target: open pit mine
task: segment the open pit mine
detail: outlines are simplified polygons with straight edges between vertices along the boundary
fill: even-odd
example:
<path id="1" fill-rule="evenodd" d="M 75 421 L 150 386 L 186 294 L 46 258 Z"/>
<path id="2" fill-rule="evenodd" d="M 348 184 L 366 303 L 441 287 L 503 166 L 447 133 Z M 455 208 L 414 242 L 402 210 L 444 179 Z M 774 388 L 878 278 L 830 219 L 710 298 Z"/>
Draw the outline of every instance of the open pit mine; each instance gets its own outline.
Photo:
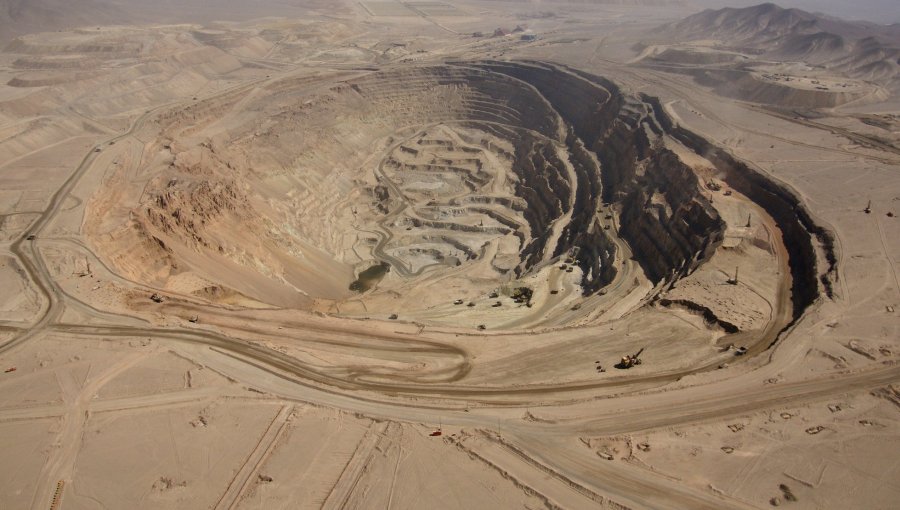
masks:
<path id="1" fill-rule="evenodd" d="M 898 169 L 900 162 L 895 31 L 767 5 L 694 14 L 660 0 L 652 10 L 625 2 L 297 2 L 260 2 L 269 18 L 236 3 L 210 14 L 199 2 L 176 19 L 136 2 L 83 2 L 83 12 L 43 0 L 41 10 L 18 6 L 0 24 L 0 174 L 0 453 L 0 509 L 209 508 L 610 509 L 893 508 L 897 500 L 900 388 Z M 89 17 L 105 24 L 73 29 L 62 21 Z"/>
<path id="2" fill-rule="evenodd" d="M 425 325 L 452 325 L 494 330 L 609 323 L 630 314 L 665 317 L 700 313 L 709 327 L 688 333 L 689 323 L 675 326 L 706 345 L 705 358 L 739 332 L 743 342 L 766 347 L 819 293 L 819 275 L 827 286 L 829 266 L 817 269 L 812 243 L 829 243 L 792 194 L 693 133 L 673 125 L 656 98 L 624 92 L 611 80 L 563 66 L 540 62 L 455 61 L 440 65 L 401 66 L 370 72 L 350 72 L 301 80 L 285 77 L 251 93 L 235 93 L 158 116 L 158 138 L 149 144 L 138 169 L 146 184 L 141 194 L 126 195 L 112 188 L 96 197 L 87 211 L 104 226 L 89 234 L 101 258 L 118 272 L 160 288 L 179 288 L 216 303 L 243 300 L 361 319 L 392 319 Z M 740 266 L 781 268 L 768 275 L 738 277 Z M 116 209 L 130 211 L 121 221 L 100 221 Z M 144 295 L 131 298 L 155 307 Z"/>

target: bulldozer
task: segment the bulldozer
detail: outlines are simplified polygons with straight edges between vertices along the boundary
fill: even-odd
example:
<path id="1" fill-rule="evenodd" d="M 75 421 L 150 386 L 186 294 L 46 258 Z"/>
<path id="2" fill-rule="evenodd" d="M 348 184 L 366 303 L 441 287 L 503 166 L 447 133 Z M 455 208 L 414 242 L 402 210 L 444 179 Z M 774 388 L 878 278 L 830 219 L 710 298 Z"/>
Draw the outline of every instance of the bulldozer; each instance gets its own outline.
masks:
<path id="1" fill-rule="evenodd" d="M 638 352 L 632 355 L 627 355 L 622 357 L 621 361 L 615 367 L 621 369 L 626 369 L 631 368 L 642 363 L 641 359 L 639 358 L 645 348 L 641 348 Z"/>

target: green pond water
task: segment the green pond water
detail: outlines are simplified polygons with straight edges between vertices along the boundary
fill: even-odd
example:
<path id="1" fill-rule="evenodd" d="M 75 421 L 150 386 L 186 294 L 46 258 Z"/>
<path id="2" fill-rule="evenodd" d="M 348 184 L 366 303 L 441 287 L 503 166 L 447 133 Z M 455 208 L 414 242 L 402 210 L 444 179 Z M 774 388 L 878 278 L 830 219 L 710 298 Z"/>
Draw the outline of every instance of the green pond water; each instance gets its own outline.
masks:
<path id="1" fill-rule="evenodd" d="M 356 280 L 350 284 L 349 289 L 355 291 L 362 293 L 367 291 L 374 287 L 380 282 L 390 269 L 390 265 L 385 262 L 372 266 L 361 272 Z"/>

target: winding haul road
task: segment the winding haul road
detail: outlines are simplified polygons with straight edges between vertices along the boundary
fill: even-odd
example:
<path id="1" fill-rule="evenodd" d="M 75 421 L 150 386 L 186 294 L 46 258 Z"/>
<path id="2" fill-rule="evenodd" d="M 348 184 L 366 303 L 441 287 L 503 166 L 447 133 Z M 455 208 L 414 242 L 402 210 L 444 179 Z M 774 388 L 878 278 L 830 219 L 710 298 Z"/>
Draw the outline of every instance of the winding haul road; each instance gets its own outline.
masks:
<path id="1" fill-rule="evenodd" d="M 390 420 L 429 423 L 438 411 L 445 425 L 494 430 L 502 417 L 503 447 L 578 492 L 606 494 L 639 507 L 666 508 L 746 508 L 746 504 L 723 495 L 697 490 L 617 464 L 598 464 L 570 441 L 579 436 L 613 435 L 706 421 L 775 407 L 824 399 L 831 395 L 881 387 L 900 380 L 900 366 L 887 365 L 854 372 L 836 373 L 775 384 L 762 384 L 765 379 L 789 370 L 808 346 L 800 339 L 779 343 L 758 368 L 735 371 L 734 376 L 717 382 L 658 392 L 628 394 L 627 390 L 677 381 L 689 375 L 714 370 L 718 362 L 686 370 L 618 380 L 514 387 L 489 387 L 465 386 L 465 378 L 473 364 L 466 350 L 431 340 L 386 337 L 381 348 L 440 355 L 451 362 L 431 373 L 429 379 L 372 380 L 365 372 L 344 376 L 329 373 L 244 338 L 202 330 L 124 325 L 63 292 L 54 281 L 40 250 L 41 236 L 81 178 L 93 167 L 98 148 L 134 135 L 156 111 L 173 105 L 164 105 L 138 116 L 127 131 L 91 148 L 71 175 L 54 194 L 46 210 L 10 248 L 43 298 L 39 318 L 0 346 L 0 353 L 8 353 L 43 334 L 64 332 L 74 336 L 123 338 L 152 337 L 174 343 L 197 359 L 253 387 L 287 401 L 313 402 Z M 54 480 L 71 468 L 80 424 L 69 422 L 65 437 L 71 439 L 53 458 L 40 483 L 33 508 L 43 508 L 44 496 L 51 494 Z M 95 405 L 88 391 L 69 404 L 3 411 L 0 416 L 21 418 L 62 414 L 66 405 L 83 412 Z M 60 323 L 64 309 L 74 304 L 97 320 L 90 325 Z M 525 407 L 533 407 L 538 399 L 548 420 L 528 422 L 517 418 Z M 764 334 L 764 342 L 775 341 L 786 319 L 781 315 Z M 316 337 L 317 329 L 295 324 L 289 335 Z M 600 390 L 615 390 L 625 394 L 621 397 L 586 401 Z M 370 335 L 347 330 L 342 334 L 360 341 L 372 340 Z M 380 258 L 392 259 L 382 251 L 388 237 L 377 246 Z M 102 381 L 128 366 L 124 365 L 111 368 Z M 463 404 L 481 402 L 483 407 L 463 409 Z M 789 299 L 784 298 L 779 308 L 789 307 Z M 265 332 L 254 331 L 254 337 L 265 336 Z M 234 92 L 234 87 L 215 95 Z M 254 86 L 258 81 L 238 87 Z"/>

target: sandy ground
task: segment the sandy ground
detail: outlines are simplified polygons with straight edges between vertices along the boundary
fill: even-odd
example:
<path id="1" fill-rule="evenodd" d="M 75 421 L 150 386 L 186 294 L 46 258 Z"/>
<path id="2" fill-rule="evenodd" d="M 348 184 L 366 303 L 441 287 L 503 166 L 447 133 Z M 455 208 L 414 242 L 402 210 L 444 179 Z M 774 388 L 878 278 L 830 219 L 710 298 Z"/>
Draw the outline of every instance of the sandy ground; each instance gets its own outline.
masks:
<path id="1" fill-rule="evenodd" d="M 0 507 L 57 508 L 719 508 L 892 508 L 898 495 L 900 287 L 900 220 L 896 104 L 846 77 L 822 75 L 790 86 L 809 90 L 846 84 L 858 97 L 815 118 L 801 118 L 755 103 L 735 101 L 696 84 L 689 76 L 646 65 L 630 47 L 637 34 L 677 12 L 627 7 L 454 2 L 444 5 L 363 2 L 337 14 L 310 9 L 302 19 L 273 18 L 238 24 L 114 27 L 26 36 L 1 55 L 0 106 L 0 447 L 12 461 L 0 466 Z M 462 87 L 437 87 L 417 70 L 448 59 L 527 58 L 554 61 L 611 78 L 628 91 L 656 95 L 670 117 L 796 193 L 816 223 L 834 234 L 836 264 L 832 296 L 821 295 L 790 328 L 790 256 L 773 216 L 730 186 L 711 162 L 670 138 L 661 141 L 687 164 L 727 226 L 722 243 L 701 266 L 669 286 L 652 284 L 619 234 L 620 210 L 596 215 L 617 242 L 617 277 L 602 294 L 582 295 L 583 274 L 549 255 L 516 280 L 520 240 L 536 238 L 514 198 L 518 178 L 508 156 L 513 147 L 488 124 L 465 125 L 452 117 L 464 107 L 490 108 Z M 364 270 L 383 259 L 395 267 L 364 294 L 348 289 Z M 539 39 L 471 36 L 525 23 Z M 621 356 L 644 348 L 643 363 L 629 370 L 612 368 Z M 535 291 L 530 307 L 509 297 L 519 284 Z M 761 67 L 759 81 L 782 79 L 791 68 Z M 826 275 L 828 260 L 818 244 L 818 272 Z M 558 237 L 568 215 L 547 227 Z M 738 357 L 728 345 L 751 347 L 749 355 Z M 549 151 L 564 150 L 544 133 Z"/>

